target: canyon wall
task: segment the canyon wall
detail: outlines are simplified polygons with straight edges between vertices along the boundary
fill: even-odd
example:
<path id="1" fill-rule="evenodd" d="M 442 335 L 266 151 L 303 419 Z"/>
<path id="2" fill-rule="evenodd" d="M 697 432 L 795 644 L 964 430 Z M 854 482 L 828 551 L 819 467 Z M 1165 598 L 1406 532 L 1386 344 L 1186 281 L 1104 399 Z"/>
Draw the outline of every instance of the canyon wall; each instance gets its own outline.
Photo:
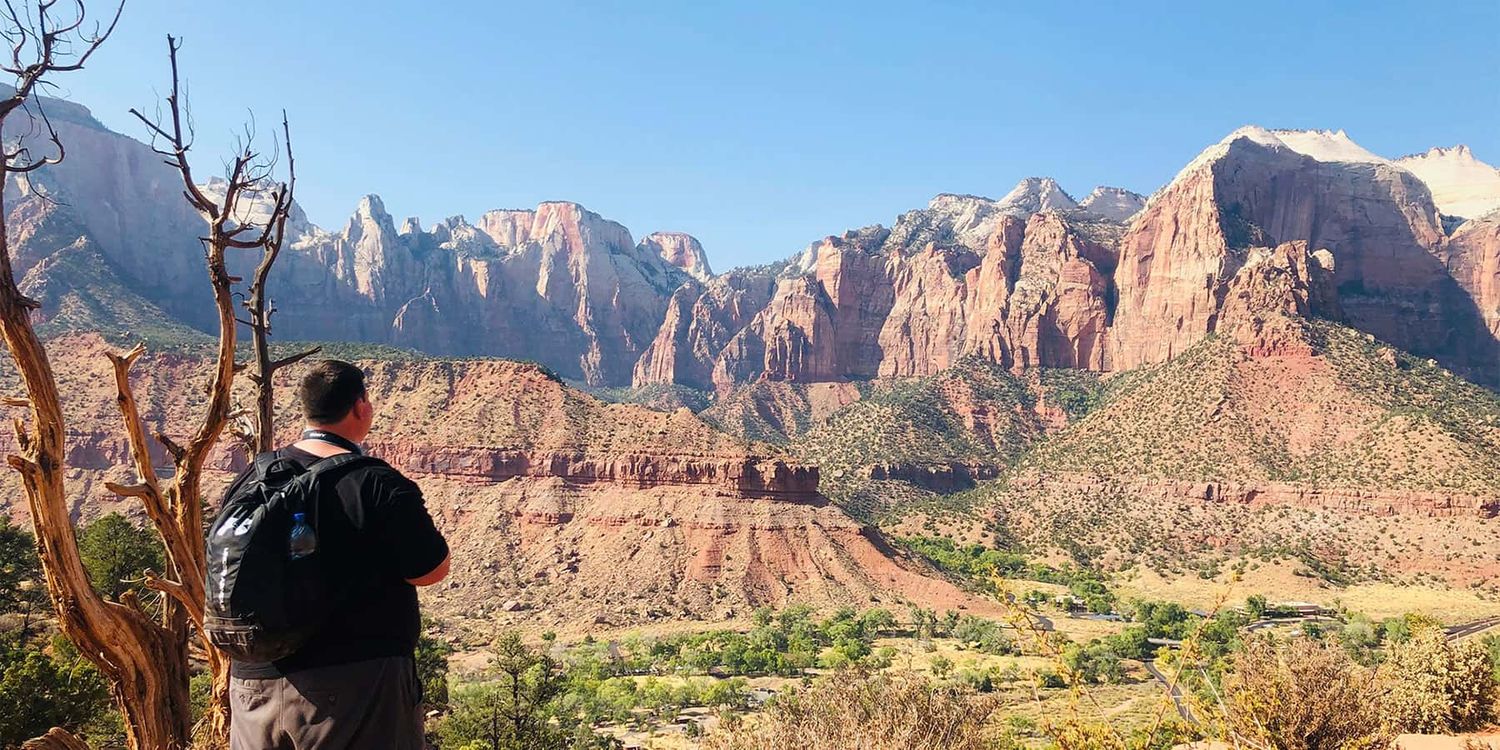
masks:
<path id="1" fill-rule="evenodd" d="M 946 193 L 892 223 L 828 236 L 781 263 L 714 275 L 701 242 L 682 233 L 654 232 L 637 242 L 625 227 L 568 201 L 484 212 L 473 224 L 458 215 L 427 225 L 414 217 L 397 222 L 378 196 L 365 196 L 343 226 L 331 231 L 314 226 L 297 208 L 271 284 L 282 339 L 350 340 L 394 345 L 445 356 L 498 356 L 539 361 L 568 378 L 606 387 L 671 383 L 722 390 L 763 379 L 808 382 L 930 375 L 973 353 L 1019 371 L 1043 366 L 1118 371 L 1167 360 L 1233 321 L 1223 302 L 1227 286 L 1254 250 L 1298 241 L 1334 255 L 1339 320 L 1487 384 L 1500 383 L 1500 307 L 1494 298 L 1494 216 L 1456 217 L 1439 211 L 1472 210 L 1499 201 L 1500 174 L 1462 149 L 1438 149 L 1420 158 L 1387 161 L 1362 150 L 1342 133 L 1243 128 L 1203 152 L 1149 200 L 1119 188 L 1099 188 L 1077 202 L 1051 178 L 1027 178 L 998 200 Z M 179 337 L 213 325 L 198 255 L 202 221 L 181 201 L 179 179 L 145 144 L 107 130 L 76 104 L 50 106 L 70 158 L 6 186 L 17 266 L 30 288 L 45 290 L 43 316 L 65 329 L 175 327 Z M 253 257 L 240 252 L 231 271 L 247 276 Z M 132 302 L 111 307 L 93 301 L 124 296 Z"/>

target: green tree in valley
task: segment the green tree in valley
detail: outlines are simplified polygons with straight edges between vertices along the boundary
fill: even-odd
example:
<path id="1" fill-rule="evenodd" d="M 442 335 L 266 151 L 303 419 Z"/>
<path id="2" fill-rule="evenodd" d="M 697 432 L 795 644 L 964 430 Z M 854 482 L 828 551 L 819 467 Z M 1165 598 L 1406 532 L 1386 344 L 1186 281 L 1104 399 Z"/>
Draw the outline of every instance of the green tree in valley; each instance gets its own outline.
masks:
<path id="1" fill-rule="evenodd" d="M 47 594 L 35 548 L 34 538 L 29 532 L 10 523 L 8 518 L 0 517 L 0 614 L 17 613 L 23 616 L 23 635 L 28 631 L 31 614 L 44 612 L 47 607 Z"/>
<path id="2" fill-rule="evenodd" d="M 440 746 L 446 750 L 577 750 L 612 747 L 611 739 L 595 736 L 577 716 L 562 716 L 560 702 L 567 688 L 567 681 L 560 664 L 549 656 L 526 647 L 516 632 L 506 632 L 494 645 L 484 681 L 460 687 L 451 693 L 451 711 L 438 728 Z"/>
<path id="3" fill-rule="evenodd" d="M 446 642 L 429 635 L 427 631 L 431 626 L 431 622 L 424 622 L 423 631 L 419 637 L 415 660 L 417 675 L 422 687 L 424 705 L 429 709 L 446 709 L 449 704 L 448 658 L 454 651 L 453 647 Z"/>
<path id="4" fill-rule="evenodd" d="M 18 747 L 28 739 L 40 735 L 56 725 L 79 734 L 108 714 L 109 693 L 103 679 L 93 665 L 82 659 L 65 639 L 58 638 L 49 649 L 43 649 L 41 644 L 28 642 L 16 633 L 0 635 L 0 708 L 0 748 Z"/>
<path id="5" fill-rule="evenodd" d="M 49 645 L 45 638 L 32 633 L 32 617 L 49 613 L 46 590 L 32 534 L 0 516 L 0 614 L 20 614 L 21 627 L 12 632 L 0 633 L 0 712 L 0 747 L 15 747 L 55 726 L 104 739 L 109 730 L 98 725 L 115 715 L 108 710 L 108 690 L 94 665 L 83 659 L 66 639 L 59 638 Z"/>
<path id="6" fill-rule="evenodd" d="M 1500 683 L 1500 635 L 1486 635 L 1481 642 L 1488 655 L 1494 677 Z"/>
<path id="7" fill-rule="evenodd" d="M 1257 620 L 1261 619 L 1265 616 L 1268 609 L 1268 603 L 1266 597 L 1262 595 L 1256 594 L 1248 597 L 1246 601 L 1246 608 L 1249 615 L 1252 620 Z"/>
<path id="8" fill-rule="evenodd" d="M 162 571 L 165 563 L 161 545 L 154 532 L 137 527 L 118 512 L 105 515 L 86 525 L 79 531 L 78 542 L 85 569 L 94 588 L 108 598 L 118 600 L 126 591 L 132 591 L 144 600 L 147 595 L 153 593 L 140 581 L 145 570 Z"/>

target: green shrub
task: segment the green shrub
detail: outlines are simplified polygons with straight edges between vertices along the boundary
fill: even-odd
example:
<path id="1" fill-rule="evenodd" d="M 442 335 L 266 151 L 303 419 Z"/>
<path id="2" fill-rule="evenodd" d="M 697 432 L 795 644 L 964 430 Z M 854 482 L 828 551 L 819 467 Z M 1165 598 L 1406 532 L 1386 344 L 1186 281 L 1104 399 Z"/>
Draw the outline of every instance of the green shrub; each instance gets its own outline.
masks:
<path id="1" fill-rule="evenodd" d="M 154 530 L 137 527 L 119 513 L 109 513 L 82 527 L 78 535 L 79 551 L 91 583 L 98 592 L 115 601 L 128 590 L 143 600 L 155 594 L 140 580 L 144 572 L 149 569 L 159 573 L 163 571 L 164 557 L 162 545 Z"/>

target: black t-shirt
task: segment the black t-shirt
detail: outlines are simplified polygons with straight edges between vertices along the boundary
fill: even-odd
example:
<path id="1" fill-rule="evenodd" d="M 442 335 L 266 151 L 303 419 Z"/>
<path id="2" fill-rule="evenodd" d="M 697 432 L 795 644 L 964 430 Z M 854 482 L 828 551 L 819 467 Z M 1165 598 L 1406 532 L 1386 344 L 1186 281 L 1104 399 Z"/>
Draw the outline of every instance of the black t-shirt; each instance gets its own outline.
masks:
<path id="1" fill-rule="evenodd" d="M 392 468 L 379 464 L 346 470 L 332 486 L 323 486 L 315 513 L 318 553 L 329 567 L 332 580 L 341 584 L 340 600 L 328 622 L 293 655 L 271 663 L 233 662 L 232 675 L 244 679 L 271 678 L 306 669 L 390 656 L 412 656 L 420 633 L 420 616 L 416 588 L 406 581 L 432 572 L 448 556 L 448 546 L 428 515 L 419 486 Z M 317 456 L 290 446 L 278 454 L 305 467 L 321 459 Z M 230 488 L 230 494 L 246 476 L 242 474 Z"/>

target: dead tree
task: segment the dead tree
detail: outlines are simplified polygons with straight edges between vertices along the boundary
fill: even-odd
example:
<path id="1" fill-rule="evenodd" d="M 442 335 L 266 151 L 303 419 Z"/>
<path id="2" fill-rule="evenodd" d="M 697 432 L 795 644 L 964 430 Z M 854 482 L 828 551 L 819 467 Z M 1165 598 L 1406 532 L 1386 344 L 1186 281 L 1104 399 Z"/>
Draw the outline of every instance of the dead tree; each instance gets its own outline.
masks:
<path id="1" fill-rule="evenodd" d="M 286 238 L 286 227 L 295 195 L 296 175 L 289 126 L 283 111 L 282 131 L 286 154 L 288 181 L 275 192 L 275 203 L 270 222 L 271 230 L 261 247 L 262 255 L 254 271 L 243 303 L 248 317 L 242 321 L 251 331 L 253 356 L 252 368 L 249 374 L 255 404 L 246 428 L 235 432 L 251 456 L 272 450 L 274 443 L 274 420 L 273 379 L 277 371 L 319 352 L 322 347 L 315 347 L 278 359 L 272 359 L 269 347 L 271 331 L 271 318 L 275 311 L 274 304 L 268 299 L 267 288 L 270 272 L 281 251 Z"/>
<path id="2" fill-rule="evenodd" d="M 221 201 L 208 198 L 195 182 L 186 157 L 191 144 L 190 127 L 185 125 L 177 81 L 176 40 L 168 38 L 173 84 L 168 102 L 169 122 L 145 122 L 166 146 L 156 148 L 181 173 L 186 197 L 205 219 L 204 258 L 218 319 L 218 344 L 208 387 L 209 402 L 184 443 L 157 432 L 155 436 L 174 464 L 169 480 L 158 475 L 130 383 L 130 368 L 145 350 L 141 345 L 122 355 L 111 354 L 118 404 L 138 481 L 108 485 L 113 492 L 139 500 L 166 550 L 166 569 L 160 574 L 147 572 L 147 584 L 164 595 L 160 617 L 149 614 L 131 594 L 112 602 L 93 589 L 83 568 L 64 487 L 65 427 L 58 385 L 46 350 L 30 319 L 39 304 L 20 292 L 12 263 L 3 190 L 0 194 L 0 334 L 20 376 L 25 395 L 4 397 L 3 404 L 26 409 L 27 418 L 15 418 L 17 451 L 6 460 L 20 475 L 29 506 L 46 586 L 62 631 L 102 672 L 124 717 L 127 743 L 138 750 L 183 749 L 193 740 L 188 692 L 189 642 L 195 629 L 202 638 L 206 560 L 203 542 L 202 471 L 228 420 L 235 372 L 236 318 L 226 250 L 263 248 L 272 239 L 274 221 L 260 228 L 239 221 L 241 200 L 266 181 L 270 166 L 244 143 L 230 162 L 227 189 Z M 14 92 L 0 100 L 0 130 L 19 110 L 30 119 L 28 135 L 46 140 L 49 153 L 38 156 L 24 140 L 0 148 L 0 183 L 61 161 L 66 152 L 38 94 L 50 74 L 80 69 L 116 27 L 123 4 L 107 25 L 86 32 L 83 0 L 58 7 L 60 0 L 37 0 L 35 7 L 3 0 L 0 35 L 11 47 L 11 61 L 0 68 L 15 77 Z M 219 697 L 227 694 L 228 660 L 204 640 L 203 648 Z M 210 739 L 222 740 L 227 730 L 227 705 L 221 700 L 211 709 L 207 727 Z M 57 729 L 36 741 L 38 747 L 79 747 L 67 733 Z"/>
<path id="3" fill-rule="evenodd" d="M 276 369 L 308 355 L 270 362 L 267 347 L 270 311 L 265 304 L 265 284 L 283 243 L 292 203 L 293 183 L 272 184 L 275 157 L 265 158 L 253 148 L 254 133 L 248 130 L 227 166 L 223 198 L 210 197 L 197 183 L 188 155 L 194 140 L 182 95 L 177 55 L 181 41 L 167 36 L 171 83 L 164 116 L 149 118 L 136 109 L 130 111 L 150 131 L 152 147 L 181 176 L 185 198 L 207 223 L 207 234 L 202 239 L 218 320 L 218 346 L 209 387 L 210 401 L 193 441 L 183 450 L 167 445 L 175 460 L 174 484 L 167 489 L 166 499 L 181 509 L 193 507 L 192 522 L 181 527 L 199 530 L 186 540 L 197 569 L 190 582 L 180 577 L 178 591 L 182 611 L 200 635 L 213 680 L 213 696 L 205 729 L 209 741 L 221 744 L 228 734 L 229 660 L 209 643 L 202 629 L 205 604 L 201 498 L 201 476 L 207 452 L 224 431 L 231 417 L 233 376 L 245 366 L 236 362 L 237 324 L 244 323 L 252 329 L 258 364 L 252 376 L 262 408 L 257 414 L 257 434 L 270 435 L 271 380 Z M 141 477 L 154 477 L 154 468 L 145 447 L 128 380 L 129 364 L 144 350 L 139 346 L 124 357 L 114 359 L 120 402 L 132 435 L 133 457 Z M 245 305 L 250 309 L 250 320 L 239 319 L 234 313 L 234 278 L 227 271 L 226 253 L 231 250 L 257 250 L 262 252 Z M 269 193 L 271 204 L 270 216 L 258 221 L 254 208 Z M 283 113 L 283 131 L 290 165 L 290 130 Z M 130 488 L 121 488 L 122 494 L 137 494 Z M 173 587 L 165 584 L 162 590 L 173 594 Z"/>
<path id="4" fill-rule="evenodd" d="M 8 405 L 26 408 L 27 418 L 14 419 L 18 450 L 6 460 L 20 475 L 29 506 L 47 589 L 63 633 L 102 671 L 124 716 L 127 740 L 132 748 L 181 748 L 191 740 L 187 646 L 189 620 L 202 620 L 204 571 L 199 477 L 208 453 L 222 429 L 233 372 L 233 320 L 221 250 L 207 252 L 209 270 L 228 335 L 222 336 L 219 366 L 213 380 L 214 394 L 207 414 L 185 446 L 158 434 L 174 461 L 177 474 L 163 489 L 151 464 L 144 433 L 128 386 L 128 368 L 140 351 L 114 358 L 120 405 L 140 482 L 112 488 L 141 501 L 167 550 L 167 571 L 149 578 L 151 585 L 166 595 L 161 620 L 150 616 L 132 594 L 110 602 L 91 587 L 79 553 L 64 485 L 65 431 L 58 386 L 46 349 L 34 330 L 30 315 L 40 305 L 20 292 L 12 263 L 4 199 L 0 196 L 0 335 L 14 362 L 25 393 L 5 399 Z M 17 7 L 7 0 L 0 17 L 11 50 L 10 63 L 0 67 L 15 77 L 14 92 L 0 103 L 0 129 L 19 111 L 30 117 L 28 132 L 46 139 L 51 153 L 36 155 L 24 139 L 0 149 L 0 183 L 61 161 L 66 152 L 38 94 L 50 74 L 80 70 L 115 28 L 123 3 L 107 26 L 85 31 L 86 10 L 81 0 L 58 9 L 58 0 L 42 0 Z M 223 672 L 223 659 L 210 652 L 210 665 Z"/>

